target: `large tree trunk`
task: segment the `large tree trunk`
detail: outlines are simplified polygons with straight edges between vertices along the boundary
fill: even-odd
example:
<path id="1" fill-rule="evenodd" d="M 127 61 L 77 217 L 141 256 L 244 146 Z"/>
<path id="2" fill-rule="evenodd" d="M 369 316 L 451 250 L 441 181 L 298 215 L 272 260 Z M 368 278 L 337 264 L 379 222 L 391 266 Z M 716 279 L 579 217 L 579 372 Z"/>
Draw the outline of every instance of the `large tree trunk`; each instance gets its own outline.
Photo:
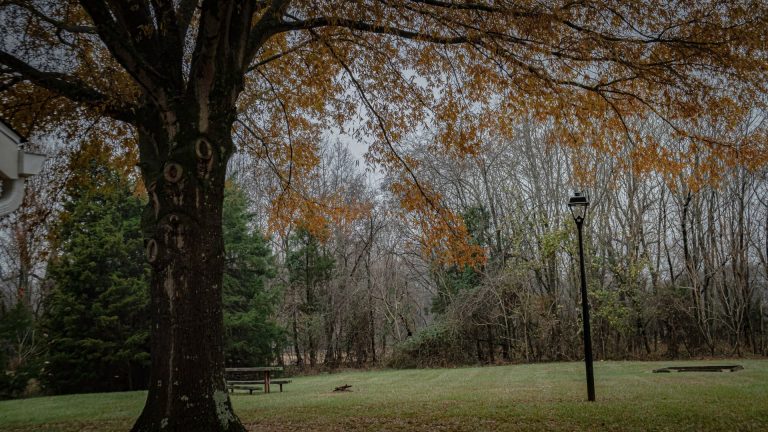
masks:
<path id="1" fill-rule="evenodd" d="M 224 253 L 221 219 L 226 166 L 232 147 L 230 132 L 233 116 L 225 117 L 210 122 L 211 128 L 199 123 L 197 113 L 174 112 L 179 121 L 168 126 L 168 113 L 161 117 L 150 109 L 139 129 L 143 178 L 149 195 L 149 201 L 142 224 L 145 233 L 147 258 L 152 267 L 151 294 L 152 322 L 152 368 L 147 403 L 132 431 L 245 431 L 243 426 L 233 412 L 225 384 L 223 347 L 222 284 Z M 159 159 L 158 164 L 143 163 Z M 159 155 L 154 160 L 148 153 Z"/>

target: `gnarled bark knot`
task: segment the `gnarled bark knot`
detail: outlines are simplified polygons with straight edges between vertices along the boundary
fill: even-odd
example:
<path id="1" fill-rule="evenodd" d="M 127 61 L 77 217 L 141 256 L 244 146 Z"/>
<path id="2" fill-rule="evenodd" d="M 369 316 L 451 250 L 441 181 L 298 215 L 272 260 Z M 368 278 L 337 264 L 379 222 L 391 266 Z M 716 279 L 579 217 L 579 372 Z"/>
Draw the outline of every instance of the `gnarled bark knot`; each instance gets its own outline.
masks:
<path id="1" fill-rule="evenodd" d="M 209 141 L 206 138 L 202 137 L 197 140 L 195 145 L 195 149 L 196 155 L 199 159 L 206 161 L 212 159 L 213 155 L 213 148 Z"/>
<path id="2" fill-rule="evenodd" d="M 155 239 L 151 239 L 147 241 L 146 247 L 146 251 L 147 259 L 149 263 L 154 263 L 157 259 L 159 252 L 158 244 Z"/>
<path id="3" fill-rule="evenodd" d="M 151 203 L 155 218 L 157 219 L 160 209 L 160 205 L 158 196 L 156 191 L 157 185 L 157 181 L 150 183 L 147 189 Z"/>
<path id="4" fill-rule="evenodd" d="M 165 180 L 171 183 L 176 183 L 182 178 L 183 174 L 183 169 L 181 165 L 175 162 L 167 162 L 164 168 L 163 173 Z"/>
<path id="5" fill-rule="evenodd" d="M 176 206 L 182 206 L 184 199 L 184 192 L 185 184 L 183 167 L 178 162 L 166 162 L 163 171 L 163 176 L 166 181 L 163 190 L 166 197 L 170 199 L 171 203 Z"/>
<path id="6" fill-rule="evenodd" d="M 202 137 L 195 142 L 195 153 L 198 159 L 197 168 L 197 174 L 199 179 L 208 179 L 213 169 L 214 160 L 213 159 L 213 147 L 209 141 L 206 138 Z"/>

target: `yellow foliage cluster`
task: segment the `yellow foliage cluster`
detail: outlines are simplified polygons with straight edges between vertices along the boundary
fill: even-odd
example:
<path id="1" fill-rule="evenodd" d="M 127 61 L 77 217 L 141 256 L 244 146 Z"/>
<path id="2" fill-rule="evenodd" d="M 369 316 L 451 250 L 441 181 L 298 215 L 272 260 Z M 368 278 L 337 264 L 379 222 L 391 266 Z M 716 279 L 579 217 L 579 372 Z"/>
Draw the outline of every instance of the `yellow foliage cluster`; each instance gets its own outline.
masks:
<path id="1" fill-rule="evenodd" d="M 412 179 L 402 176 L 399 180 L 390 184 L 390 190 L 398 199 L 405 212 L 400 214 L 405 222 L 415 227 L 418 234 L 418 242 L 422 255 L 437 265 L 451 265 L 476 267 L 485 263 L 487 259 L 484 249 L 480 246 L 472 243 L 466 226 L 461 217 L 450 210 L 440 202 L 440 194 L 422 185 L 415 184 Z"/>

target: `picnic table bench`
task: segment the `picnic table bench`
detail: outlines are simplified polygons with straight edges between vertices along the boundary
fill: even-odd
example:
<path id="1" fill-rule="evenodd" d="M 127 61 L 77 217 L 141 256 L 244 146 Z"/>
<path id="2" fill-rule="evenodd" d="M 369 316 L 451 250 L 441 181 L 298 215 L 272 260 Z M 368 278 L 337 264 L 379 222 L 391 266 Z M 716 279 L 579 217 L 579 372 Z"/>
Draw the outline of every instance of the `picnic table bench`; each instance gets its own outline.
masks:
<path id="1" fill-rule="evenodd" d="M 654 373 L 686 372 L 733 372 L 744 369 L 742 365 L 698 365 L 696 366 L 682 366 L 661 368 L 653 370 Z"/>
<path id="2" fill-rule="evenodd" d="M 236 381 L 226 380 L 228 391 L 232 393 L 236 390 L 248 390 L 249 394 L 253 394 L 253 391 L 257 390 L 261 390 L 261 387 L 256 384 L 262 384 L 263 384 L 263 380 L 259 383 L 255 381 Z"/>
<path id="3" fill-rule="evenodd" d="M 276 380 L 271 378 L 271 373 L 282 371 L 283 367 L 273 367 L 268 367 L 225 368 L 225 373 L 227 389 L 234 394 L 235 389 L 248 390 L 251 395 L 256 390 L 261 390 L 262 385 L 265 393 L 270 393 L 270 386 L 273 384 L 279 386 L 280 392 L 283 392 L 283 385 L 291 383 L 291 379 L 278 379 Z M 253 379 L 253 377 L 262 377 L 259 379 Z"/>

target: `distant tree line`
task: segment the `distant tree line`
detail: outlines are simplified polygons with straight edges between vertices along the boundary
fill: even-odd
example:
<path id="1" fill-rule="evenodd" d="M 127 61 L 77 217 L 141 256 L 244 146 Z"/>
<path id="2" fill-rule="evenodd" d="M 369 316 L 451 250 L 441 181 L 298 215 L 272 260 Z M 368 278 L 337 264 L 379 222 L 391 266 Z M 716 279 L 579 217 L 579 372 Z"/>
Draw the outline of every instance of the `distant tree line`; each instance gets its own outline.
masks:
<path id="1" fill-rule="evenodd" d="M 431 134 L 414 136 L 407 152 L 416 176 L 440 195 L 441 204 L 462 217 L 470 243 L 483 251 L 484 259 L 479 266 L 453 265 L 426 249 L 422 230 L 403 209 L 392 186 L 397 175 L 379 176 L 364 172 L 345 145 L 329 143 L 301 192 L 314 206 L 288 225 L 274 225 L 275 214 L 264 211 L 286 191 L 267 160 L 250 155 L 246 147 L 231 162 L 223 225 L 226 248 L 224 287 L 226 358 L 228 366 L 276 364 L 303 369 L 382 366 L 411 367 L 520 362 L 579 360 L 582 356 L 578 264 L 575 228 L 566 203 L 575 186 L 589 189 L 591 202 L 585 228 L 587 276 L 596 359 L 657 359 L 711 356 L 764 356 L 768 354 L 768 177 L 765 169 L 722 165 L 718 170 L 651 169 L 641 164 L 630 144 L 609 152 L 553 145 L 550 127 L 529 118 L 514 121 L 515 139 L 487 137 L 475 154 L 460 156 L 430 152 Z M 38 391 L 69 392 L 139 389 L 147 385 L 149 295 L 140 223 L 147 199 L 131 170 L 116 167 L 109 146 L 95 146 L 63 157 L 69 168 L 33 186 L 24 208 L 1 225 L 2 302 L 0 308 L 1 397 L 13 397 Z M 637 128 L 672 149 L 677 138 L 662 126 L 649 121 Z M 338 209 L 345 206 L 363 210 L 346 213 Z"/>
<path id="2" fill-rule="evenodd" d="M 558 147 L 552 127 L 529 118 L 512 122 L 515 139 L 488 136 L 474 155 L 459 157 L 433 151 L 431 133 L 414 137 L 407 153 L 418 178 L 437 192 L 442 204 L 461 216 L 472 244 L 482 247 L 486 260 L 478 267 L 452 265 L 426 252 L 423 233 L 405 215 L 391 186 L 397 179 L 395 173 L 371 182 L 341 145 L 327 146 L 311 189 L 317 198 L 341 191 L 350 201 L 363 198 L 371 208 L 362 218 L 326 225 L 321 238 L 310 239 L 301 229 L 273 238 L 277 254 L 287 263 L 277 274 L 285 289 L 278 320 L 288 331 L 289 344 L 282 358 L 287 364 L 334 367 L 379 364 L 404 367 L 505 362 L 575 360 L 583 357 L 576 229 L 566 204 L 574 189 L 587 188 L 592 202 L 586 221 L 586 262 L 595 356 L 599 359 L 651 359 L 768 355 L 768 177 L 764 168 L 714 162 L 705 152 L 693 155 L 692 166 L 653 164 L 651 150 L 638 144 L 607 149 Z M 660 121 L 632 119 L 645 139 L 671 154 L 684 148 L 683 140 Z M 250 174 L 242 179 L 254 201 L 268 202 L 279 188 L 265 180 L 269 167 L 246 158 L 240 162 Z M 758 115 L 744 133 L 762 124 L 764 118 Z"/>
<path id="3" fill-rule="evenodd" d="M 462 213 L 473 239 L 487 251 L 486 265 L 473 269 L 439 265 L 430 267 L 430 279 L 436 293 L 432 309 L 434 321 L 412 341 L 402 344 L 394 359 L 401 365 L 429 365 L 447 363 L 575 360 L 583 357 L 576 229 L 566 204 L 574 188 L 587 187 L 592 201 L 585 224 L 587 282 L 592 313 L 593 345 L 597 359 L 655 359 L 768 354 L 768 179 L 766 170 L 722 163 L 713 170 L 705 154 L 693 155 L 693 168 L 674 166 L 650 169 L 634 152 L 649 151 L 638 146 L 586 151 L 553 145 L 550 127 L 530 119 L 515 124 L 517 139 L 510 142 L 489 137 L 477 155 L 459 160 L 414 149 L 414 157 L 421 162 L 419 174 L 437 187 L 448 205 Z M 646 120 L 636 126 L 648 141 L 661 143 L 661 148 L 674 152 L 682 140 L 660 123 Z"/>

